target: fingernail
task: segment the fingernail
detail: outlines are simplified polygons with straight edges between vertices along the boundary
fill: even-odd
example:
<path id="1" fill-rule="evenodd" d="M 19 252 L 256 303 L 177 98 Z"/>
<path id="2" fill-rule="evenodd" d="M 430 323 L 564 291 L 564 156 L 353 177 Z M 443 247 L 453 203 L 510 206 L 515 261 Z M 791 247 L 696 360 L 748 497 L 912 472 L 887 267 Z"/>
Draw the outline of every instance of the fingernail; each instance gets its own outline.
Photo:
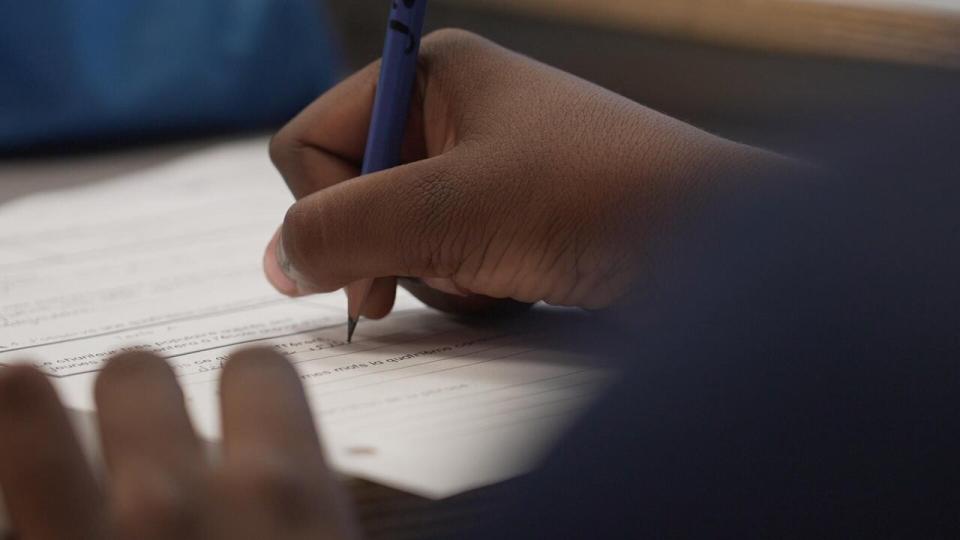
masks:
<path id="1" fill-rule="evenodd" d="M 280 232 L 279 228 L 268 244 L 264 256 L 263 265 L 265 274 L 268 281 L 281 293 L 290 296 L 295 296 L 299 294 L 300 290 L 295 280 L 290 277 L 291 267 L 283 251 L 282 242 L 280 239 Z"/>

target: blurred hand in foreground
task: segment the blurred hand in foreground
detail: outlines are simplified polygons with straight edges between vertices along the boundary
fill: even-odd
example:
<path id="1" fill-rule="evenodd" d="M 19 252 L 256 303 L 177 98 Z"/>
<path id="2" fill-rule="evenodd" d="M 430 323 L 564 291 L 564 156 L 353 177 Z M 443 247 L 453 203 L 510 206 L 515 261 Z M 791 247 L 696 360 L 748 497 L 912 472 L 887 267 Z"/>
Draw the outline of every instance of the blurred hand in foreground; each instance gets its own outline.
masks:
<path id="1" fill-rule="evenodd" d="M 223 431 L 221 460 L 211 466 L 187 416 L 182 394 L 171 368 L 159 357 L 137 352 L 112 359 L 100 376 L 96 386 L 99 426 L 106 467 L 105 483 L 97 482 L 72 431 L 67 415 L 46 377 L 30 366 L 10 367 L 0 372 L 0 484 L 16 538 L 24 540 L 76 538 L 93 539 L 304 539 L 309 538 L 340 539 L 356 537 L 350 514 L 332 473 L 325 466 L 312 417 L 295 371 L 282 357 L 268 350 L 251 350 L 235 354 L 224 369 L 220 388 Z"/>
<path id="2" fill-rule="evenodd" d="M 359 177 L 379 69 L 377 62 L 358 72 L 316 100 L 272 139 L 270 155 L 298 201 L 291 208 L 265 255 L 265 271 L 276 289 L 290 295 L 332 291 L 361 278 L 377 278 L 363 314 L 374 319 L 388 314 L 393 303 L 397 276 L 419 278 L 409 288 L 428 305 L 456 311 L 489 305 L 489 297 L 602 309 L 620 300 L 645 270 L 644 246 L 690 215 L 721 179 L 736 179 L 759 167 L 780 166 L 780 157 L 708 134 L 585 81 L 532 60 L 464 31 L 444 30 L 423 39 L 417 83 L 400 167 Z"/>

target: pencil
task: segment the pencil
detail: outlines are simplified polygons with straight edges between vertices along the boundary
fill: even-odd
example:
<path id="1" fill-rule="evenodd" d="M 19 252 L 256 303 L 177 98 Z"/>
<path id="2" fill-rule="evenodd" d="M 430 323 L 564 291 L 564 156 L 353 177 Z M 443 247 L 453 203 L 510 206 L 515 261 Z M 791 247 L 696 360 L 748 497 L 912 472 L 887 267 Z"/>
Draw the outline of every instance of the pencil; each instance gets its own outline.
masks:
<path id="1" fill-rule="evenodd" d="M 416 66 L 426 7 L 426 0 L 393 0 L 387 26 L 383 53 L 361 173 L 368 174 L 400 165 L 400 153 L 416 76 Z M 348 303 L 347 342 L 352 342 L 353 335 L 373 283 L 373 279 L 363 279 L 350 284 L 346 288 Z"/>

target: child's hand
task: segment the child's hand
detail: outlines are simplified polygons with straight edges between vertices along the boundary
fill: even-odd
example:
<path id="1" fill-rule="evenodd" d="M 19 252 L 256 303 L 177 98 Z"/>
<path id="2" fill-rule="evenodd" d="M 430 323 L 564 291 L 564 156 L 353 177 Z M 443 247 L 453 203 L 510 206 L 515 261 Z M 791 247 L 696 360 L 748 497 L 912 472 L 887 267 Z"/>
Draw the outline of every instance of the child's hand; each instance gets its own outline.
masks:
<path id="1" fill-rule="evenodd" d="M 426 285 L 411 289 L 430 305 L 449 308 L 469 306 L 470 295 L 596 308 L 610 305 L 630 289 L 641 270 L 645 243 L 693 210 L 713 180 L 776 159 L 766 153 L 718 138 L 577 78 L 514 53 L 467 32 L 446 30 L 432 34 L 423 40 L 418 81 L 405 142 L 404 165 L 359 178 L 379 66 L 371 64 L 319 98 L 277 134 L 271 145 L 271 156 L 297 199 L 264 259 L 270 282 L 287 295 L 332 291 L 360 278 L 379 278 L 367 302 L 365 316 L 378 317 L 390 312 L 397 275 L 418 278 Z"/>
<path id="2" fill-rule="evenodd" d="M 31 539 L 83 538 L 88 539 L 257 539 L 356 538 L 356 527 L 333 473 L 326 468 L 312 417 L 297 374 L 285 359 L 271 350 L 251 350 L 235 353 L 223 371 L 220 389 L 222 428 L 221 460 L 211 465 L 187 417 L 183 397 L 172 369 L 163 359 L 146 353 L 133 353 L 111 360 L 96 382 L 99 433 L 106 465 L 105 482 L 96 482 L 55 393 L 45 376 L 31 367 L 19 366 L 0 370 L 0 485 L 16 538 Z"/>

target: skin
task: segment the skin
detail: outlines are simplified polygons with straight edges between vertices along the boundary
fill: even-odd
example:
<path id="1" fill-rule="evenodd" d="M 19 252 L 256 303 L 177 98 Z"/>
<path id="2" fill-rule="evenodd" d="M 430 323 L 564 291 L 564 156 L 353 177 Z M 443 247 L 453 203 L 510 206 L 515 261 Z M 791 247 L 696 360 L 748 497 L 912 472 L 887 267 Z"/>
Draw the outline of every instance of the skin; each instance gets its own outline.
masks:
<path id="1" fill-rule="evenodd" d="M 297 199 L 263 257 L 267 277 L 279 291 L 291 295 L 333 291 L 362 278 L 377 278 L 363 314 L 374 319 L 390 313 L 398 276 L 404 276 L 409 289 L 429 305 L 450 311 L 472 311 L 498 306 L 491 298 L 593 308 L 610 307 L 628 294 L 648 267 L 642 246 L 686 217 L 726 179 L 744 177 L 747 170 L 778 165 L 779 157 L 722 139 L 654 111 L 611 92 L 462 31 L 446 30 L 430 34 L 422 42 L 417 83 L 400 167 L 358 177 L 380 65 L 371 64 L 316 100 L 273 138 L 269 154 Z"/>
<path id="2" fill-rule="evenodd" d="M 269 350 L 249 350 L 235 354 L 225 366 L 220 385 L 223 436 L 220 458 L 216 464 L 209 462 L 187 416 L 182 394 L 172 370 L 162 358 L 144 352 L 112 358 L 97 379 L 95 392 L 100 434 L 106 468 L 102 484 L 97 482 L 72 431 L 68 418 L 47 378 L 33 367 L 17 366 L 0 371 L 0 484 L 17 539 L 30 540 L 74 538 L 93 539 L 224 539 L 303 538 L 346 539 L 358 537 L 352 516 L 333 474 L 326 468 L 314 423 L 296 372 L 280 355 Z"/>
<path id="3" fill-rule="evenodd" d="M 379 67 L 371 64 L 320 97 L 278 133 L 270 145 L 270 155 L 297 199 L 263 257 L 266 275 L 279 291 L 291 295 L 333 291 L 362 278 L 376 278 L 363 315 L 376 319 L 390 313 L 398 280 L 431 307 L 458 312 L 509 310 L 538 301 L 595 309 L 621 303 L 651 266 L 643 247 L 694 213 L 701 202 L 758 168 L 785 166 L 781 158 L 709 134 L 463 31 L 440 31 L 423 39 L 417 85 L 400 167 L 358 177 Z M 223 429 L 222 460 L 209 464 L 189 422 L 174 374 L 162 359 L 141 353 L 112 359 L 97 380 L 96 395 L 106 467 L 105 481 L 97 483 L 69 426 L 67 417 L 45 375 L 27 366 L 0 371 L 0 487 L 20 539 L 115 538 L 351 538 L 357 535 L 351 514 L 324 462 L 311 414 L 294 369 L 272 351 L 239 352 L 225 365 L 221 385 Z"/>

